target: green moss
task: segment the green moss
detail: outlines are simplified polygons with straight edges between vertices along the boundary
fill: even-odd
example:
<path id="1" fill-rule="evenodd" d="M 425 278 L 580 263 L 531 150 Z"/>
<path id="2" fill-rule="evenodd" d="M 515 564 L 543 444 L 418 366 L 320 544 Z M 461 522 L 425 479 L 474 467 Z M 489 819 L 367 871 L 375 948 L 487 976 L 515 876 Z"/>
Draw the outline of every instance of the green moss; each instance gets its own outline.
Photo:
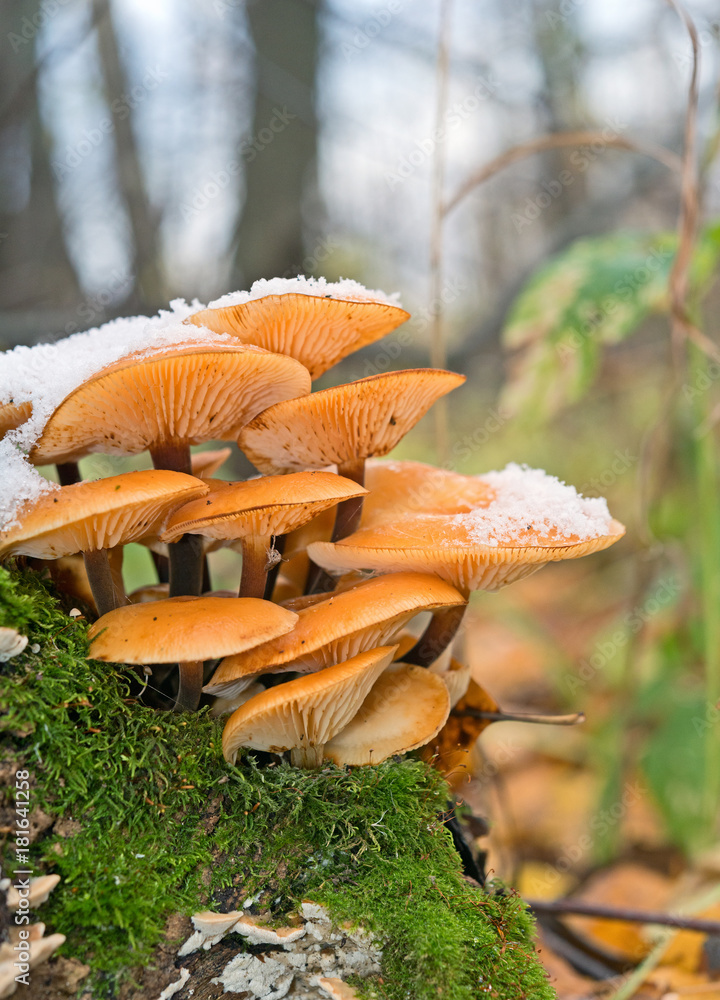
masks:
<path id="1" fill-rule="evenodd" d="M 203 713 L 182 717 L 141 707 L 129 694 L 128 676 L 122 668 L 87 660 L 85 625 L 65 617 L 36 574 L 0 572 L 1 621 L 23 628 L 40 649 L 5 663 L 0 674 L 0 726 L 5 754 L 24 762 L 35 778 L 35 805 L 54 816 L 77 821 L 37 841 L 32 850 L 37 870 L 58 872 L 64 881 L 43 909 L 43 921 L 68 936 L 63 952 L 91 963 L 94 977 L 93 996 L 113 995 L 117 978 L 145 961 L 160 938 L 168 915 L 221 904 L 238 884 L 280 918 L 306 897 L 325 903 L 336 918 L 364 922 L 385 941 L 382 981 L 362 984 L 363 995 L 399 1000 L 445 997 L 468 1000 L 484 992 L 500 998 L 553 997 L 530 945 L 532 924 L 518 897 L 498 891 L 482 892 L 462 877 L 459 860 L 439 817 L 448 793 L 440 776 L 417 760 L 390 761 L 375 768 L 299 770 L 284 764 L 261 768 L 249 755 L 236 767 L 227 766 L 220 751 L 221 725 Z"/>

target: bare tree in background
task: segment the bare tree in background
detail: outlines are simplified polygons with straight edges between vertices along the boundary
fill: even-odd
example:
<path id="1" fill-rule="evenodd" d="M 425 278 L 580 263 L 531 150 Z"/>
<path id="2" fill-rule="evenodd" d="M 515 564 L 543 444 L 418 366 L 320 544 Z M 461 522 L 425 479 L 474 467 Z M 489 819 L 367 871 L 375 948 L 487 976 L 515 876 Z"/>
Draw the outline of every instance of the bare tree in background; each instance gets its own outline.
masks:
<path id="1" fill-rule="evenodd" d="M 161 275 L 161 257 L 158 236 L 158 218 L 151 205 L 148 197 L 132 121 L 132 114 L 114 116 L 115 136 L 115 159 L 119 191 L 129 217 L 132 239 L 132 273 L 136 276 L 132 298 L 139 309 L 152 311 L 165 302 L 164 285 Z M 114 25 L 110 0 L 94 0 L 94 10 L 97 29 L 98 47 L 104 80 L 106 101 L 110 109 L 121 104 L 131 88 L 122 61 Z"/>
<path id="2" fill-rule="evenodd" d="M 318 131 L 315 100 L 318 53 L 318 20 L 323 0 L 255 0 L 248 4 L 247 13 L 256 52 L 256 91 L 251 138 L 242 150 L 245 167 L 245 201 L 238 229 L 235 265 L 237 287 L 248 287 L 256 278 L 299 273 L 305 254 L 303 207 L 317 200 L 316 160 Z"/>
<path id="3" fill-rule="evenodd" d="M 0 92 L 6 97 L 0 112 L 0 301 L 4 308 L 15 310 L 37 310 L 74 306 L 81 297 L 77 276 L 66 246 L 62 219 L 58 208 L 51 167 L 50 139 L 43 126 L 38 103 L 38 70 L 35 41 L 31 32 L 21 33 L 24 24 L 33 25 L 33 18 L 39 11 L 39 0 L 18 0 L 0 4 L 0 37 L 2 44 L 0 63 Z M 8 334 L 0 329 L 4 341 Z"/>

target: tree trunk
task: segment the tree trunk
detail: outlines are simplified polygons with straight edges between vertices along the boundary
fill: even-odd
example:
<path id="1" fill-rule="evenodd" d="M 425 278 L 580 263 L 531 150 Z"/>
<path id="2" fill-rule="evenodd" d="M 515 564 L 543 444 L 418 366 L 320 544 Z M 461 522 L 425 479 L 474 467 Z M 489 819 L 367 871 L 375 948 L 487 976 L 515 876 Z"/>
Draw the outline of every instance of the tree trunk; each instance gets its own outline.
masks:
<path id="1" fill-rule="evenodd" d="M 303 272 L 304 244 L 304 208 L 316 198 L 317 122 L 315 104 L 315 86 L 318 52 L 318 16 L 321 0 L 258 0 L 248 4 L 247 14 L 256 52 L 256 94 L 251 136 L 242 143 L 241 157 L 245 165 L 245 200 L 237 235 L 235 269 L 239 286 L 247 287 L 259 277 L 288 276 Z"/>

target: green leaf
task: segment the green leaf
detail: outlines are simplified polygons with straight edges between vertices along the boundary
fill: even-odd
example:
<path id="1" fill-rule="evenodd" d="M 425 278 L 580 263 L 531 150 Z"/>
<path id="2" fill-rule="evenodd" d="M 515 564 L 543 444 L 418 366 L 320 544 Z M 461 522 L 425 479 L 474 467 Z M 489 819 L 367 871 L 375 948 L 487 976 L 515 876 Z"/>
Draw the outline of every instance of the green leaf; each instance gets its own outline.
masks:
<path id="1" fill-rule="evenodd" d="M 595 379 L 604 346 L 617 343 L 631 335 L 649 314 L 667 311 L 669 300 L 667 288 L 677 242 L 675 233 L 642 234 L 625 232 L 578 240 L 536 272 L 519 295 L 512 308 L 503 335 L 504 344 L 518 354 L 502 400 L 507 409 L 537 419 L 545 419 L 581 398 Z M 704 285 L 714 270 L 720 251 L 720 225 L 715 224 L 702 233 L 692 266 L 692 283 L 695 289 Z"/>

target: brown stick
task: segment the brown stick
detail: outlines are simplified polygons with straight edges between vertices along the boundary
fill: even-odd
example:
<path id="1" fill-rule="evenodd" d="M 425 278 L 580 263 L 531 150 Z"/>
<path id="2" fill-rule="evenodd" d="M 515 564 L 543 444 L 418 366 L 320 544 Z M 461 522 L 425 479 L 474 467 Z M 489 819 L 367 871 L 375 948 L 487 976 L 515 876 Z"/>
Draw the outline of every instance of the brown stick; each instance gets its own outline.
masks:
<path id="1" fill-rule="evenodd" d="M 682 159 L 666 148 L 653 143 L 629 140 L 621 137 L 605 137 L 601 131 L 577 130 L 546 135 L 515 146 L 496 157 L 471 175 L 445 204 L 443 210 L 444 216 L 450 213 L 472 190 L 509 165 L 530 155 L 549 150 L 601 142 L 606 146 L 647 155 L 679 174 L 682 170 Z"/>
<path id="2" fill-rule="evenodd" d="M 566 715 L 545 715 L 529 713 L 506 713 L 502 711 L 487 711 L 468 708 L 460 709 L 453 709 L 450 715 L 459 716 L 466 716 L 476 719 L 487 719 L 491 721 L 514 721 L 538 724 L 571 726 L 584 723 L 586 718 L 584 712 L 573 713 Z"/>
<path id="3" fill-rule="evenodd" d="M 563 900 L 549 901 L 527 899 L 526 903 L 534 912 L 562 913 L 592 916 L 600 919 L 619 920 L 636 923 L 653 924 L 672 927 L 714 935 L 720 935 L 720 921 L 666 914 L 660 912 L 610 907 L 567 899 Z"/>

